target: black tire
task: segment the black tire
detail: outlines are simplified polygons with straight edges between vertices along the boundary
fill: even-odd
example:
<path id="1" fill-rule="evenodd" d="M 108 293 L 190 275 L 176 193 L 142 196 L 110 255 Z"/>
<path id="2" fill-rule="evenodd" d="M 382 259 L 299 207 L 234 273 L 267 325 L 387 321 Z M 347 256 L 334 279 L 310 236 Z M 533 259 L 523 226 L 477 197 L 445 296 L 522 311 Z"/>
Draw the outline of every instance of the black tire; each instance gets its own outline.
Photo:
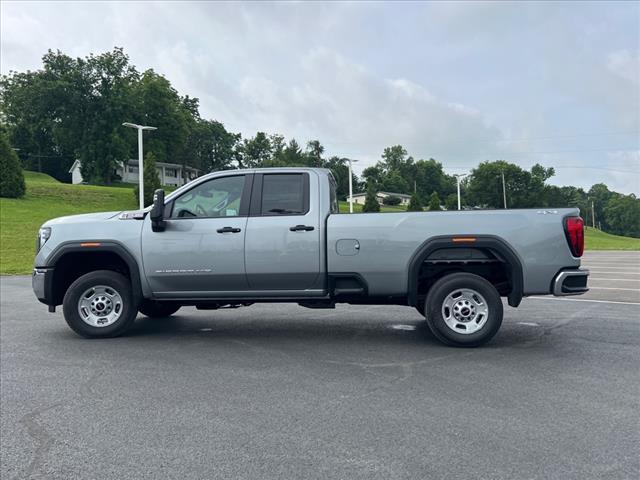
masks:
<path id="1" fill-rule="evenodd" d="M 71 329 L 79 335 L 88 338 L 107 338 L 119 336 L 131 327 L 137 315 L 137 306 L 134 301 L 131 285 L 128 279 L 117 272 L 106 270 L 100 270 L 85 274 L 74 281 L 66 291 L 63 302 L 63 312 L 65 320 Z M 119 317 L 112 323 L 106 326 L 93 326 L 83 320 L 79 310 L 79 304 L 82 295 L 90 289 L 97 286 L 105 286 L 116 291 L 121 299 L 119 310 Z"/>
<path id="2" fill-rule="evenodd" d="M 143 300 L 138 308 L 139 312 L 148 317 L 152 318 L 156 318 L 169 317 L 180 309 L 180 305 L 175 304 L 167 302 L 161 302 L 149 300 Z"/>
<path id="3" fill-rule="evenodd" d="M 429 291 L 425 304 L 427 324 L 436 338 L 445 344 L 458 347 L 476 347 L 484 344 L 493 338 L 501 326 L 503 317 L 503 306 L 499 293 L 492 284 L 482 277 L 468 273 L 455 273 L 446 276 L 437 281 Z M 478 294 L 480 299 L 485 301 L 480 303 L 488 308 L 486 316 L 477 314 L 472 321 L 467 322 L 456 320 L 452 311 L 444 304 L 445 300 L 452 298 L 455 303 L 464 302 L 464 297 L 460 296 L 458 301 L 455 297 L 463 289 L 474 291 Z M 472 333 L 459 333 L 462 329 L 480 328 Z M 447 320 L 457 325 L 450 327 L 445 320 L 445 313 L 448 313 Z M 472 322 L 478 319 L 477 325 Z M 482 327 L 477 327 L 483 322 Z M 453 327 L 459 330 L 455 331 Z"/>

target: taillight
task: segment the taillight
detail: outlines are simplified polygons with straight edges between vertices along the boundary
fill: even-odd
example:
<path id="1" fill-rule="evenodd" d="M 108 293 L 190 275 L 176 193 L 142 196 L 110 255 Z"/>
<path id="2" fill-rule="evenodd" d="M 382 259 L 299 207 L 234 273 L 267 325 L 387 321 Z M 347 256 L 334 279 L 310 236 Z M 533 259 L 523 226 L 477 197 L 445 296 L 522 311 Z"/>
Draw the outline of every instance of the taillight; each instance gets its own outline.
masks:
<path id="1" fill-rule="evenodd" d="M 569 246 L 574 257 L 580 257 L 583 255 L 584 247 L 584 220 L 580 217 L 567 217 L 565 220 L 565 232 Z"/>

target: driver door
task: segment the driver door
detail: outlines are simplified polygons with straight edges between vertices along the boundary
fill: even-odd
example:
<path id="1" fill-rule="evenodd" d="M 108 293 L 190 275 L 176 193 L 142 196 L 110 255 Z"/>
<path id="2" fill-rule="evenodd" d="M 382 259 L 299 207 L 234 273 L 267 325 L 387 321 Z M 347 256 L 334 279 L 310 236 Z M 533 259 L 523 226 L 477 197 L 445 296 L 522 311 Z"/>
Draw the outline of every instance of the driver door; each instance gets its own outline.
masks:
<path id="1" fill-rule="evenodd" d="M 245 233 L 253 175 L 249 174 L 231 175 L 214 178 L 198 184 L 167 204 L 166 231 L 153 233 L 148 217 L 143 227 L 142 250 L 145 273 L 154 294 L 160 298 L 204 298 L 222 295 L 226 292 L 240 291 L 248 289 L 244 260 Z"/>

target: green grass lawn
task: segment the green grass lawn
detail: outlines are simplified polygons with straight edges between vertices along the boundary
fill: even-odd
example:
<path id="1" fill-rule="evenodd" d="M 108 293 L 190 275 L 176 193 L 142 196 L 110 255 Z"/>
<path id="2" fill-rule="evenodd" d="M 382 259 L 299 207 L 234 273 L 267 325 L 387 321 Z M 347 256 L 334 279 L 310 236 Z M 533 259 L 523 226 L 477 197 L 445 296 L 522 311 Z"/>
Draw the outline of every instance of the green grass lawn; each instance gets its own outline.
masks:
<path id="1" fill-rule="evenodd" d="M 123 184 L 111 187 L 66 184 L 59 182 L 48 175 L 26 171 L 25 176 L 27 187 L 27 193 L 23 199 L 12 199 L 0 198 L 0 274 L 18 274 L 29 273 L 32 268 L 37 231 L 41 224 L 52 218 L 68 215 L 93 212 L 131 210 L 137 208 L 137 203 L 132 192 L 132 185 L 128 188 Z M 640 250 L 640 239 L 635 239 L 607 234 L 587 227 L 586 236 L 586 249 L 591 250 Z M 383 206 L 381 212 L 403 212 L 406 208 L 397 206 Z M 340 202 L 340 212 L 345 213 L 349 212 L 348 202 Z M 354 212 L 362 212 L 362 206 L 354 204 Z"/>
<path id="2" fill-rule="evenodd" d="M 640 250 L 640 239 L 614 235 L 606 233 L 591 227 L 586 227 L 585 236 L 585 250 Z"/>
<path id="3" fill-rule="evenodd" d="M 41 224 L 52 218 L 69 215 L 92 212 L 135 209 L 137 204 L 131 188 L 108 187 L 64 184 L 47 175 L 28 171 L 24 173 L 28 192 L 22 199 L 14 199 L 0 198 L 0 274 L 9 274 L 28 273 L 32 269 L 35 247 L 36 235 Z"/>

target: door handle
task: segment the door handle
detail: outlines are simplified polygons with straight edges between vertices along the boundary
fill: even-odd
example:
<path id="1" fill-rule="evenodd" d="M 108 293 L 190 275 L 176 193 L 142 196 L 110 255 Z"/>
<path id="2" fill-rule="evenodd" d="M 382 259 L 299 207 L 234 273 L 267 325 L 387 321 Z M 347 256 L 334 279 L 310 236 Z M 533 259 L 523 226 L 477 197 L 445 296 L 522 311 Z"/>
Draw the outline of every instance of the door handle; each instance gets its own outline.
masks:
<path id="1" fill-rule="evenodd" d="M 294 226 L 293 226 L 288 230 L 293 231 L 312 231 L 314 230 L 314 226 L 298 225 Z"/>
<path id="2" fill-rule="evenodd" d="M 228 227 L 224 227 L 216 230 L 219 233 L 238 233 L 242 230 L 239 228 Z"/>

